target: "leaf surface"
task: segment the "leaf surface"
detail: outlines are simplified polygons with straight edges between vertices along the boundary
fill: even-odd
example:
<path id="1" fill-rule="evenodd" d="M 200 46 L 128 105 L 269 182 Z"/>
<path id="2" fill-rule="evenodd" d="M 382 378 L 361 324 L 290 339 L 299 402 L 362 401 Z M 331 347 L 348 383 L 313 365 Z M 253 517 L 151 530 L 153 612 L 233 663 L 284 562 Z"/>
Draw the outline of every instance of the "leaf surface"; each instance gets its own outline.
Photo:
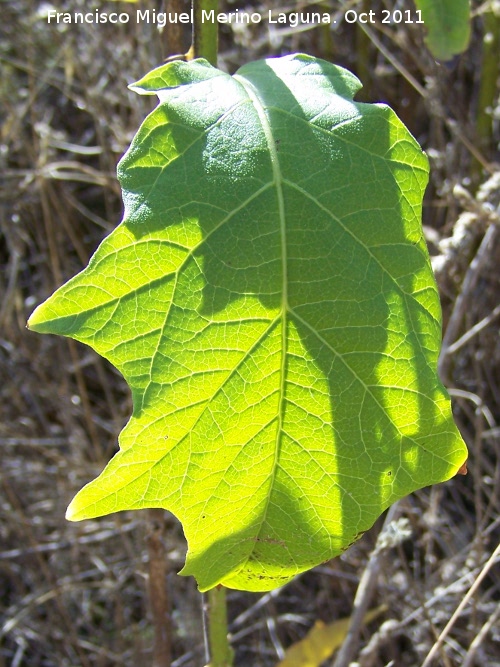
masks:
<path id="1" fill-rule="evenodd" d="M 435 58 L 442 60 L 450 60 L 454 56 L 466 50 L 470 39 L 470 0 L 415 0 L 416 7 L 421 10 L 427 33 L 426 41 L 429 49 Z"/>
<path id="2" fill-rule="evenodd" d="M 435 374 L 441 335 L 439 300 L 420 225 L 422 195 L 427 181 L 427 161 L 419 146 L 389 108 L 352 102 L 360 83 L 350 72 L 302 54 L 247 64 L 233 78 L 202 61 L 170 63 L 152 72 L 133 87 L 141 93 L 157 93 L 160 103 L 144 122 L 118 167 L 125 208 L 123 221 L 98 249 L 86 269 L 61 288 L 34 312 L 28 324 L 33 330 L 67 335 L 91 346 L 121 370 L 133 393 L 133 415 L 120 436 L 120 450 L 101 474 L 75 497 L 68 510 L 69 519 L 80 520 L 126 509 L 163 507 L 181 519 L 189 546 L 184 574 L 194 574 L 202 591 L 221 583 L 234 588 L 265 591 L 285 583 L 297 574 L 341 553 L 392 503 L 415 489 L 451 478 L 466 459 L 465 446 L 453 422 L 448 396 Z"/>

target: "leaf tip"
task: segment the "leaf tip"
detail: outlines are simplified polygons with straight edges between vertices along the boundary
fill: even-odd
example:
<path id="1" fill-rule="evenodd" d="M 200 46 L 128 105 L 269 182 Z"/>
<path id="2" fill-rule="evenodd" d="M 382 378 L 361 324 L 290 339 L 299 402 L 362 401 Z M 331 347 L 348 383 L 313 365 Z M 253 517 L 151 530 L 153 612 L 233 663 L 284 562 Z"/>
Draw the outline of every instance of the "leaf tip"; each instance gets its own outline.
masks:
<path id="1" fill-rule="evenodd" d="M 76 509 L 73 507 L 73 503 L 71 503 L 68 507 L 66 511 L 65 517 L 67 521 L 74 521 L 78 520 L 75 517 L 77 513 Z"/>
<path id="2" fill-rule="evenodd" d="M 27 320 L 26 327 L 28 330 L 38 332 L 40 325 L 44 322 L 44 318 L 45 319 L 41 313 L 41 308 L 42 304 L 36 308 Z"/>
<path id="3" fill-rule="evenodd" d="M 76 522 L 80 521 L 84 519 L 91 518 L 83 512 L 81 507 L 79 503 L 75 502 L 78 498 L 76 496 L 71 502 L 68 507 L 66 511 L 65 517 L 67 521 Z"/>

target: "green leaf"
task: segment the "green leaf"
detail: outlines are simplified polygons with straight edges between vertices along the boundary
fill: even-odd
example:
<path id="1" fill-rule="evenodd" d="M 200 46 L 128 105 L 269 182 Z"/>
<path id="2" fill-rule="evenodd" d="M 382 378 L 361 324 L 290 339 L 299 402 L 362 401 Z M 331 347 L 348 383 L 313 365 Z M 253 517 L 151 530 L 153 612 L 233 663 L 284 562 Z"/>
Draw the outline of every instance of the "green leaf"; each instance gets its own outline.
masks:
<path id="1" fill-rule="evenodd" d="M 120 436 L 120 451 L 101 474 L 75 497 L 68 510 L 68 518 L 79 520 L 126 509 L 162 507 L 173 512 L 183 524 L 189 547 L 184 574 L 194 574 L 202 591 L 221 583 L 237 589 L 269 590 L 346 549 L 392 503 L 412 490 L 453 477 L 466 458 L 466 448 L 453 422 L 448 396 L 435 374 L 441 335 L 439 300 L 420 225 L 421 203 L 428 172 L 427 159 L 390 108 L 351 101 L 360 84 L 351 73 L 321 60 L 298 55 L 247 64 L 232 78 L 201 61 L 169 63 L 146 76 L 134 89 L 158 94 L 160 103 L 143 124 L 118 168 L 125 207 L 124 220 L 101 245 L 86 268 L 35 311 L 28 324 L 33 330 L 70 336 L 91 346 L 121 370 L 133 392 L 133 415 Z"/>
<path id="2" fill-rule="evenodd" d="M 461 53 L 467 49 L 470 38 L 470 0 L 415 0 L 416 7 L 421 10 L 427 33 L 426 43 L 429 49 L 435 58 L 442 60 L 449 60 L 455 55 Z"/>

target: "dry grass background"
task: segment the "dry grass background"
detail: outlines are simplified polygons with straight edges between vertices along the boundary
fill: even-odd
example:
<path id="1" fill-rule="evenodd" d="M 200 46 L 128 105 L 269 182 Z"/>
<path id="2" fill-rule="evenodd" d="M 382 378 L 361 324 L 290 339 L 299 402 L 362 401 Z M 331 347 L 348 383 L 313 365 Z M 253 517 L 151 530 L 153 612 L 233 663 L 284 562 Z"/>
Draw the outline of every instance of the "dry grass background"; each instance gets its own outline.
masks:
<path id="1" fill-rule="evenodd" d="M 47 26 L 47 8 L 74 10 L 103 5 L 95 0 L 2 0 L 0 31 L 0 111 L 1 115 L 0 170 L 0 667 L 151 665 L 152 625 L 147 596 L 147 541 L 150 519 L 146 513 L 126 513 L 80 524 L 65 523 L 64 510 L 75 492 L 98 473 L 114 451 L 118 433 L 131 411 L 129 393 L 118 373 L 89 350 L 63 339 L 29 333 L 24 324 L 33 307 L 82 267 L 105 234 L 121 219 L 121 202 L 114 167 L 153 101 L 129 92 L 126 86 L 162 61 L 161 39 L 155 28 L 146 24 Z M 284 648 L 304 635 L 318 618 L 326 622 L 351 614 L 359 579 L 369 580 L 363 599 L 372 607 L 385 602 L 387 610 L 362 633 L 354 658 L 361 667 L 421 666 L 446 623 L 485 567 L 499 542 L 500 342 L 498 333 L 500 290 L 499 202 L 500 196 L 498 72 L 499 2 L 474 2 L 473 38 L 467 53 L 447 64 L 436 64 L 425 49 L 418 25 L 347 27 L 268 31 L 263 25 L 247 30 L 221 29 L 221 66 L 230 71 L 250 59 L 302 50 L 331 60 L 355 70 L 365 83 L 362 100 L 390 102 L 431 157 L 432 174 L 423 217 L 443 299 L 448 351 L 441 368 L 453 395 L 457 422 L 470 448 L 469 474 L 410 496 L 396 507 L 388 546 L 370 561 L 382 521 L 341 557 L 301 577 L 281 591 L 262 596 L 233 592 L 228 597 L 236 667 L 276 666 Z M 497 558 L 456 618 L 432 665 L 491 667 L 500 664 L 500 575 Z M 168 584 L 172 605 L 174 666 L 199 667 L 204 664 L 201 599 L 192 580 L 178 577 L 185 548 L 180 526 L 167 516 L 165 537 L 169 566 Z M 357 9 L 414 9 L 409 0 L 342 3 Z M 270 0 L 227 3 L 222 8 L 276 8 Z M 156 0 L 139 0 L 140 7 L 158 8 Z M 489 73 L 488 48 L 493 48 L 493 74 Z M 321 4 L 336 11 L 341 3 L 332 1 Z M 120 11 L 135 11 L 135 6 L 119 3 Z M 306 6 L 290 0 L 286 7 Z"/>

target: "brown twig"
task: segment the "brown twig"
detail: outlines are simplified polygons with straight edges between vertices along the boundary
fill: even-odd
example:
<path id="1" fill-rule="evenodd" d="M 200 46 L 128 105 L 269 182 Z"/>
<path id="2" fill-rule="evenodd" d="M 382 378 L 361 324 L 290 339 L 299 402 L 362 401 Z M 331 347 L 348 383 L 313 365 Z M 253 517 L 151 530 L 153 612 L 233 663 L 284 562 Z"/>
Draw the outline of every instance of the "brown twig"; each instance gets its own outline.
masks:
<path id="1" fill-rule="evenodd" d="M 184 55 L 187 49 L 184 31 L 184 24 L 167 21 L 161 32 L 161 48 L 163 60 Z M 189 13 L 190 9 L 190 3 L 186 0 L 162 0 L 162 11 L 167 11 L 171 14 Z"/>
<path id="2" fill-rule="evenodd" d="M 472 586 L 462 600 L 441 633 L 438 639 L 433 646 L 422 665 L 422 667 L 430 667 L 432 661 L 442 646 L 451 629 L 468 603 L 479 587 L 481 583 L 492 567 L 500 559 L 500 543 L 486 563 Z"/>
<path id="3" fill-rule="evenodd" d="M 363 626 L 363 620 L 368 610 L 376 586 L 381 557 L 385 546 L 380 539 L 386 532 L 389 525 L 396 517 L 399 510 L 399 503 L 395 503 L 388 511 L 385 521 L 379 536 L 379 540 L 371 555 L 369 560 L 360 580 L 354 602 L 350 626 L 346 637 L 331 667 L 347 667 L 354 658 L 359 645 L 360 632 Z"/>
<path id="4" fill-rule="evenodd" d="M 457 340 L 465 314 L 482 271 L 489 257 L 498 235 L 498 226 L 492 223 L 488 228 L 486 232 L 475 256 L 471 263 L 464 279 L 461 292 L 457 298 L 447 327 L 443 339 L 442 348 L 438 364 L 438 370 L 442 381 L 446 384 L 450 383 L 449 374 L 451 359 L 449 352 L 450 345 Z"/>
<path id="5" fill-rule="evenodd" d="M 170 608 L 166 580 L 168 569 L 166 550 L 164 542 L 165 526 L 165 512 L 160 509 L 148 509 L 149 532 L 147 538 L 147 542 L 149 557 L 149 570 L 148 591 L 151 611 L 153 619 L 154 633 L 153 667 L 171 667 L 171 629 Z"/>

